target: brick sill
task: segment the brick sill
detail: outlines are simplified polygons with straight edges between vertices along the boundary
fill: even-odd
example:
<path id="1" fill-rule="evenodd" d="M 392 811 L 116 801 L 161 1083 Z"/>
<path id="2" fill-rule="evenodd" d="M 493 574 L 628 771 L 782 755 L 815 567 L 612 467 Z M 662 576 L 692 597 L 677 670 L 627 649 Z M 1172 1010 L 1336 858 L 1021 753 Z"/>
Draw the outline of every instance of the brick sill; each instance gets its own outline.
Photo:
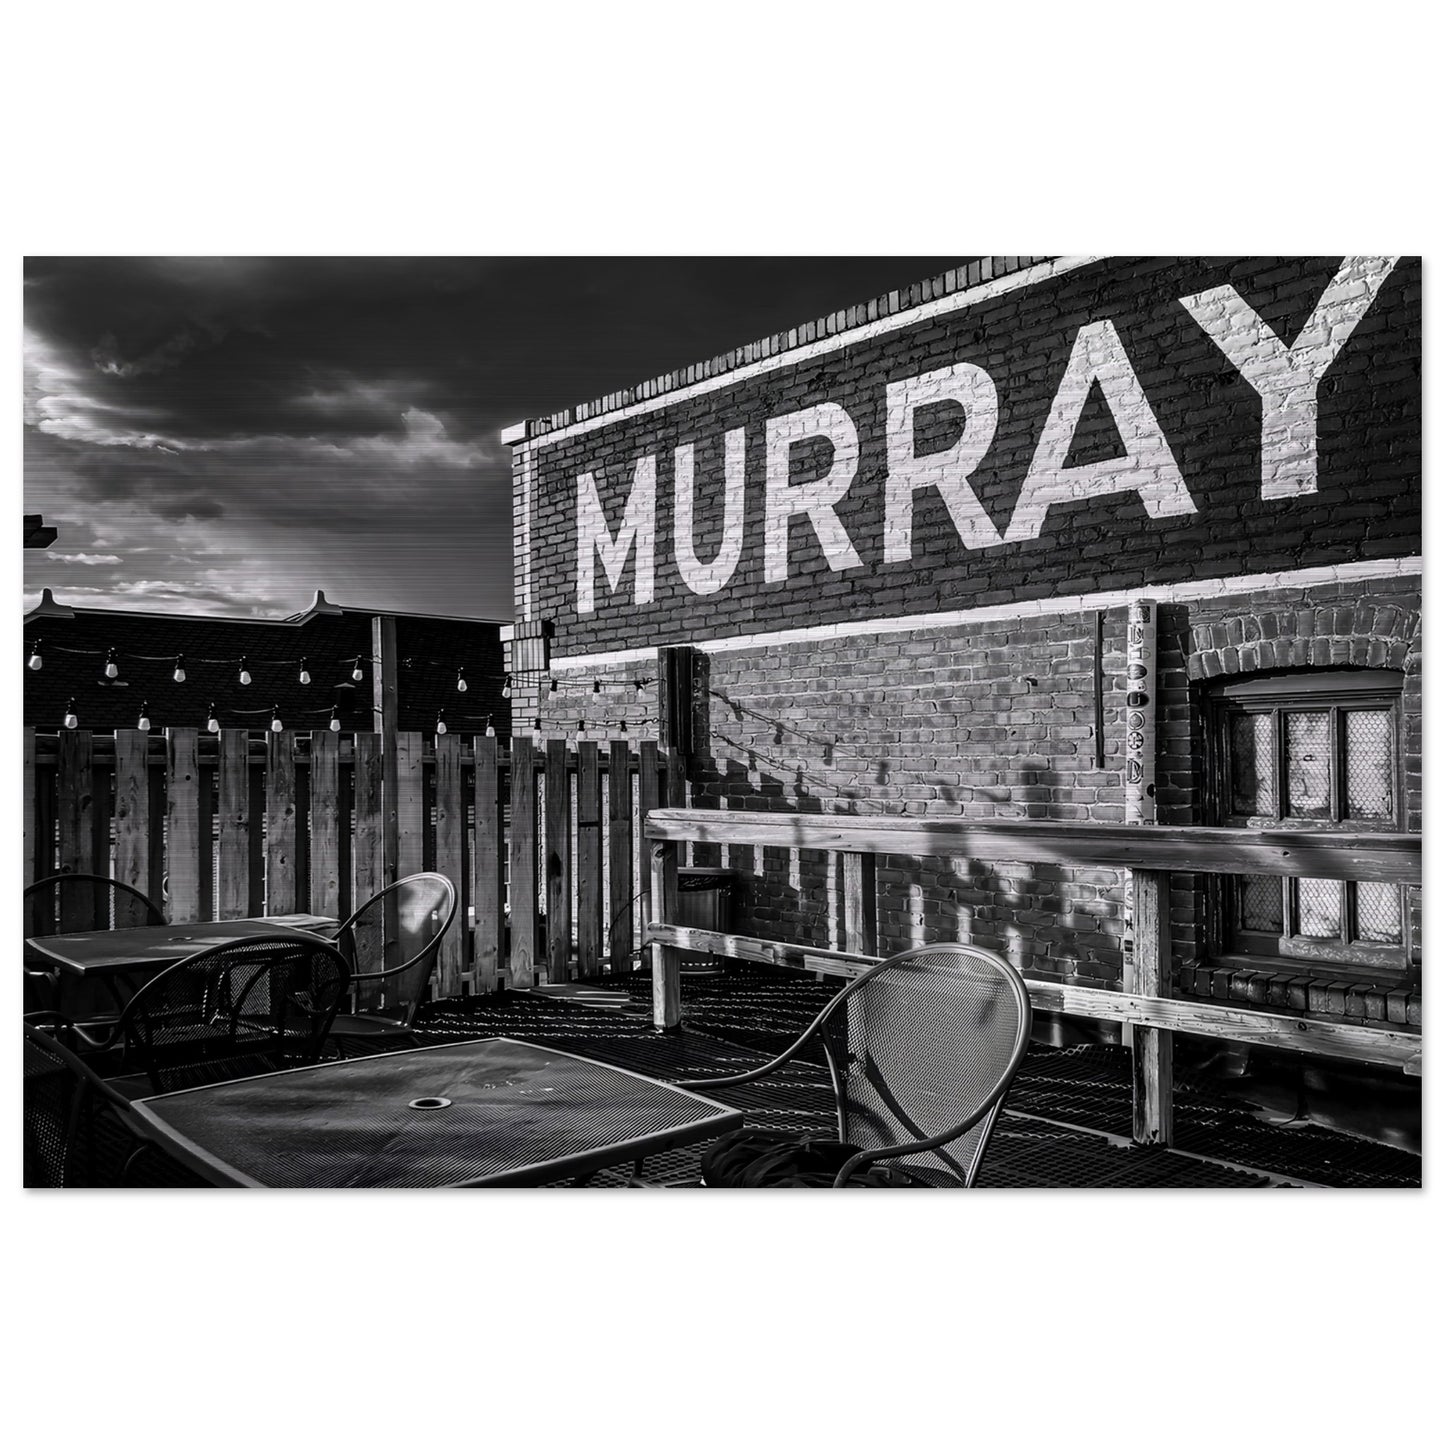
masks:
<path id="1" fill-rule="evenodd" d="M 1421 1025 L 1423 1017 L 1420 989 L 1357 976 L 1324 978 L 1286 969 L 1236 965 L 1226 962 L 1202 965 L 1180 965 L 1176 972 L 1176 985 L 1180 993 L 1283 1011 L 1400 1025 Z"/>

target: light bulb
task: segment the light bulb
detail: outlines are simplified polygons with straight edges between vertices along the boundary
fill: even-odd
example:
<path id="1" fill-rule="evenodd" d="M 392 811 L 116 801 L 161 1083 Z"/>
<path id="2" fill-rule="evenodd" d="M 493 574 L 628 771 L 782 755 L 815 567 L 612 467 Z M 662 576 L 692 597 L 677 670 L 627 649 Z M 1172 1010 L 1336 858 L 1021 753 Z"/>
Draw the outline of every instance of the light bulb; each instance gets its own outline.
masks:
<path id="1" fill-rule="evenodd" d="M 78 726 L 78 719 L 75 710 L 75 701 L 72 697 L 68 702 L 66 712 L 64 718 L 64 726 L 68 729 L 76 729 Z"/>
<path id="2" fill-rule="evenodd" d="M 594 679 L 592 686 L 592 691 L 594 695 L 599 695 L 601 691 L 600 679 Z"/>
<path id="3" fill-rule="evenodd" d="M 485 731 L 485 736 L 489 738 L 493 738 L 497 735 L 489 714 Z"/>
<path id="4" fill-rule="evenodd" d="M 40 650 L 40 639 L 33 641 L 31 654 L 27 662 L 28 669 L 37 671 L 43 669 L 43 660 Z"/>
<path id="5" fill-rule="evenodd" d="M 468 685 L 463 674 L 463 669 L 459 667 L 457 675 L 456 690 L 460 693 L 465 693 L 468 689 Z"/>
<path id="6" fill-rule="evenodd" d="M 558 686 L 557 678 L 551 678 L 549 686 L 549 691 L 554 694 L 557 692 Z"/>
<path id="7" fill-rule="evenodd" d="M 219 733 L 220 729 L 220 725 L 215 713 L 215 706 L 213 702 L 210 706 L 208 713 L 207 730 L 214 734 Z"/>
<path id="8" fill-rule="evenodd" d="M 329 730 L 335 733 L 341 732 L 341 724 L 337 714 L 337 710 L 334 706 L 331 712 L 331 716 L 329 722 Z"/>
<path id="9" fill-rule="evenodd" d="M 279 706 L 273 706 L 273 715 L 270 724 L 270 730 L 276 733 L 283 732 L 283 725 L 279 717 Z"/>
<path id="10" fill-rule="evenodd" d="M 108 650 L 107 659 L 104 668 L 104 674 L 107 679 L 115 679 L 118 675 L 118 667 L 115 649 Z"/>
<path id="11" fill-rule="evenodd" d="M 585 719 L 579 719 L 577 726 L 576 733 L 577 738 L 581 739 L 585 736 L 586 730 L 586 723 Z"/>
<path id="12" fill-rule="evenodd" d="M 634 681 L 635 691 L 640 694 L 643 690 L 644 686 L 644 679 L 639 678 Z"/>
<path id="13" fill-rule="evenodd" d="M 448 731 L 442 713 L 439 712 L 436 719 L 435 731 L 438 736 L 445 735 Z"/>
<path id="14" fill-rule="evenodd" d="M 240 664 L 239 678 L 238 678 L 240 685 L 249 686 L 252 682 L 252 677 L 247 667 L 247 659 L 243 657 Z"/>
<path id="15" fill-rule="evenodd" d="M 624 735 L 628 733 L 627 723 L 625 719 L 622 719 L 619 724 L 619 732 Z"/>
<path id="16" fill-rule="evenodd" d="M 360 664 L 360 657 L 355 659 L 351 675 L 353 681 L 360 682 L 363 678 L 363 673 Z"/>
<path id="17" fill-rule="evenodd" d="M 532 732 L 535 737 L 540 737 L 542 730 L 542 721 L 540 717 L 534 717 L 532 720 Z"/>
<path id="18" fill-rule="evenodd" d="M 151 722 L 148 713 L 148 702 L 143 702 L 137 724 L 138 730 L 144 733 L 149 731 L 151 727 Z"/>
<path id="19" fill-rule="evenodd" d="M 512 681 L 511 674 L 507 673 L 501 695 L 504 700 L 512 698 Z"/>
<path id="20" fill-rule="evenodd" d="M 173 672 L 173 681 L 177 683 L 184 683 L 186 679 L 186 673 L 184 667 L 184 660 L 183 655 L 177 655 Z"/>
<path id="21" fill-rule="evenodd" d="M 300 665 L 299 680 L 300 685 L 309 685 L 311 682 L 311 677 L 307 669 L 306 658 L 302 657 Z"/>

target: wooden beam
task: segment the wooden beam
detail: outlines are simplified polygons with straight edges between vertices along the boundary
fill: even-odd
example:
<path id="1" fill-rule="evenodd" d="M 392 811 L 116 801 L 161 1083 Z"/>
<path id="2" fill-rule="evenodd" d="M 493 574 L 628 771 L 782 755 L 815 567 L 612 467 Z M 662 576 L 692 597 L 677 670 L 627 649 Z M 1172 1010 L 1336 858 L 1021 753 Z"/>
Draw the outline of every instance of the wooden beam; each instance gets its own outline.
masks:
<path id="1" fill-rule="evenodd" d="M 644 832 L 649 841 L 687 841 L 842 852 L 968 858 L 983 861 L 1028 861 L 1062 866 L 1147 868 L 1220 873 L 1253 873 L 1417 884 L 1421 877 L 1421 837 L 1414 833 L 1326 833 L 1020 820 L 981 820 L 776 813 L 664 808 L 649 812 Z"/>
<path id="2" fill-rule="evenodd" d="M 636 936 L 640 940 L 650 916 L 651 904 L 650 884 L 652 868 L 651 846 L 647 833 L 647 821 L 660 807 L 659 755 L 657 741 L 648 739 L 641 742 L 639 749 L 638 794 L 638 826 L 633 840 L 637 856 L 637 871 L 638 887 L 643 896 L 638 900 L 633 913 L 638 922 Z"/>
<path id="3" fill-rule="evenodd" d="M 844 951 L 868 955 L 877 952 L 876 857 L 868 854 L 843 853 L 840 860 L 842 917 L 841 935 Z"/>
<path id="4" fill-rule="evenodd" d="M 1424 1042 L 1420 1033 L 1360 1024 L 1273 1014 L 1190 999 L 1148 998 L 1109 990 L 1025 979 L 1032 1002 L 1039 1011 L 1122 1022 L 1386 1066 L 1418 1074 Z M 645 942 L 801 969 L 829 972 L 852 978 L 879 961 L 877 957 L 860 957 L 839 952 L 693 928 L 652 924 L 646 931 Z"/>
<path id="5" fill-rule="evenodd" d="M 1134 995 L 1156 999 L 1168 998 L 1171 985 L 1171 960 L 1168 909 L 1170 874 L 1150 869 L 1135 869 L 1132 874 L 1134 962 Z M 1172 1105 L 1173 1074 L 1172 1033 L 1154 1028 L 1136 1028 L 1132 1042 L 1133 1130 L 1136 1143 L 1169 1145 L 1173 1142 Z"/>
<path id="6" fill-rule="evenodd" d="M 385 827 L 384 772 L 379 733 L 357 733 L 354 746 L 353 801 L 355 816 L 355 838 L 352 854 L 353 882 L 353 910 L 381 892 L 386 883 L 384 844 Z M 363 1008 L 381 1007 L 382 987 L 373 983 L 357 985 L 356 1002 Z M 382 937 L 375 945 L 359 950 L 364 959 L 373 960 L 376 970 L 384 963 L 384 908 L 383 921 L 379 927 Z"/>

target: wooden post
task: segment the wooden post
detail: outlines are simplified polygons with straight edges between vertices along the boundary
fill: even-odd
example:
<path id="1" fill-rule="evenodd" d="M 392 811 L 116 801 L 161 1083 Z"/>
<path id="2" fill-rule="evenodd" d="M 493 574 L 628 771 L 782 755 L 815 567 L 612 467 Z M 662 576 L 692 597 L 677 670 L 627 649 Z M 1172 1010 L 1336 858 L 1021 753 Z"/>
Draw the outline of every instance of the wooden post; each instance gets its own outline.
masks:
<path id="1" fill-rule="evenodd" d="M 420 732 L 409 731 L 396 733 L 394 746 L 395 788 L 396 852 L 394 862 L 397 878 L 405 878 L 422 870 L 424 830 L 426 821 L 426 804 L 424 784 L 424 741 Z M 398 937 L 397 932 L 388 919 L 388 938 Z"/>
<path id="2" fill-rule="evenodd" d="M 664 807 L 682 807 L 687 805 L 686 784 L 692 755 L 694 708 L 692 680 L 694 653 L 690 647 L 665 647 L 658 650 L 659 739 L 665 750 L 666 776 Z"/>
<path id="3" fill-rule="evenodd" d="M 578 748 L 577 825 L 577 974 L 585 979 L 601 973 L 603 906 L 603 860 L 599 748 L 597 742 L 583 741 Z"/>
<path id="4" fill-rule="evenodd" d="M 842 929 L 842 951 L 875 956 L 877 951 L 876 856 L 871 854 L 843 853 L 841 857 Z"/>
<path id="5" fill-rule="evenodd" d="M 435 997 L 452 998 L 461 996 L 467 920 L 465 911 L 468 891 L 463 876 L 463 835 L 465 820 L 461 767 L 461 737 L 453 732 L 436 738 L 436 870 L 451 880 L 456 888 L 459 917 L 443 937 L 435 971 Z"/>
<path id="6" fill-rule="evenodd" d="M 571 811 L 566 742 L 555 738 L 547 741 L 545 780 L 545 875 L 547 918 L 547 982 L 563 983 L 569 978 L 571 959 Z"/>
<path id="7" fill-rule="evenodd" d="M 266 736 L 266 892 L 265 911 L 268 916 L 283 915 L 298 911 L 296 854 L 297 846 L 296 779 L 292 733 L 268 732 Z"/>
<path id="8" fill-rule="evenodd" d="M 1132 873 L 1135 973 L 1135 992 L 1145 997 L 1168 998 L 1171 992 L 1169 909 L 1170 874 L 1166 871 L 1135 868 Z M 1172 1145 L 1172 1031 L 1135 1026 L 1133 1045 L 1133 1130 L 1136 1143 Z"/>
<path id="9" fill-rule="evenodd" d="M 1157 663 L 1157 606 L 1152 600 L 1138 599 L 1130 603 L 1127 616 L 1126 639 L 1125 748 L 1124 762 L 1125 822 L 1150 825 L 1157 821 L 1157 804 L 1155 795 Z M 1137 991 L 1137 963 L 1132 953 L 1126 954 L 1122 969 L 1121 987 L 1126 994 Z M 1121 1040 L 1126 1047 L 1133 1047 L 1133 1025 L 1125 1023 L 1121 1028 Z M 1131 939 L 1134 926 L 1126 921 Z"/>
<path id="10" fill-rule="evenodd" d="M 501 856 L 502 838 L 500 803 L 498 742 L 494 736 L 476 739 L 475 804 L 475 822 L 471 860 L 473 871 L 473 898 L 475 911 L 474 974 L 474 992 L 488 994 L 496 990 L 503 963 L 504 923 Z"/>
<path id="11" fill-rule="evenodd" d="M 92 736 L 88 730 L 64 730 L 59 735 L 57 749 L 57 804 L 60 871 L 68 873 L 95 873 L 93 850 Z M 96 922 L 95 901 L 91 890 L 72 887 L 63 891 L 59 919 L 60 931 L 87 930 L 107 925 Z"/>
<path id="12" fill-rule="evenodd" d="M 680 950 L 661 943 L 652 945 L 653 1023 L 657 1030 L 673 1030 L 681 1025 L 680 982 Z M 678 880 L 677 845 L 657 840 L 651 847 L 651 918 L 658 922 L 676 923 L 677 918 Z"/>
<path id="13" fill-rule="evenodd" d="M 514 736 L 512 740 L 509 887 L 511 934 L 509 961 L 511 987 L 530 988 L 534 986 L 537 967 L 535 947 L 537 916 L 536 857 L 536 833 L 537 819 L 533 745 L 529 736 Z"/>
<path id="14" fill-rule="evenodd" d="M 199 771 L 197 755 L 198 730 L 194 728 L 167 728 L 166 732 L 167 754 L 167 797 L 166 866 L 169 883 L 169 920 L 174 923 L 195 921 L 198 917 L 200 899 L 199 878 Z"/>
<path id="15" fill-rule="evenodd" d="M 237 919 L 249 916 L 250 895 L 250 805 L 251 797 L 248 752 L 248 735 L 244 729 L 224 728 L 218 736 L 218 867 L 219 875 L 215 915 L 220 919 Z M 117 829 L 123 808 L 120 741 L 117 733 Z"/>
<path id="16" fill-rule="evenodd" d="M 631 787 L 629 750 L 626 741 L 612 741 L 609 753 L 608 788 L 609 914 L 608 954 L 612 973 L 631 970 L 633 923 L 631 827 Z"/>
<path id="17" fill-rule="evenodd" d="M 644 836 L 644 824 L 649 813 L 661 806 L 660 801 L 658 743 L 649 739 L 640 744 L 639 755 L 638 817 L 634 839 L 638 860 L 638 886 L 643 895 L 638 901 L 636 912 L 638 922 L 636 935 L 639 940 L 644 939 L 647 924 L 651 915 L 651 894 L 652 860 L 650 847 Z"/>

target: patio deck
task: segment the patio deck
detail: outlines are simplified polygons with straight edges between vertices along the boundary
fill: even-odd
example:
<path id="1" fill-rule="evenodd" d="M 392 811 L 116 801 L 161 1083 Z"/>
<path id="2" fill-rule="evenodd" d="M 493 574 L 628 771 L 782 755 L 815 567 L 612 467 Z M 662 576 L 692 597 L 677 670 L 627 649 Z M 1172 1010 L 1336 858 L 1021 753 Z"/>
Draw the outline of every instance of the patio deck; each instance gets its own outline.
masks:
<path id="1" fill-rule="evenodd" d="M 1177 1087 L 1175 1147 L 1138 1147 L 1130 1140 L 1131 1074 L 1127 1050 L 1098 1044 L 1064 1049 L 1035 1045 L 1025 1059 L 978 1179 L 984 1188 L 1101 1188 L 1420 1187 L 1420 1158 L 1414 1154 L 1307 1125 L 1265 1124 L 1241 1106 L 1185 1083 Z M 649 1075 L 706 1084 L 706 1079 L 743 1071 L 790 1043 L 841 983 L 756 967 L 739 967 L 715 978 L 684 978 L 685 1031 L 661 1035 L 650 1027 L 651 976 L 645 971 L 552 990 L 517 991 L 430 1003 L 419 1015 L 418 1034 L 424 1044 L 503 1035 L 542 1043 Z M 756 1084 L 716 1092 L 716 1098 L 746 1111 L 751 1123 L 828 1132 L 832 1126 L 831 1095 L 822 1068 L 802 1064 Z M 646 1162 L 644 1180 L 673 1186 L 697 1181 L 700 1147 L 658 1155 Z M 183 1182 L 164 1160 L 138 1174 L 136 1184 L 172 1188 Z M 617 1169 L 595 1175 L 592 1187 L 625 1187 L 631 1170 Z"/>

